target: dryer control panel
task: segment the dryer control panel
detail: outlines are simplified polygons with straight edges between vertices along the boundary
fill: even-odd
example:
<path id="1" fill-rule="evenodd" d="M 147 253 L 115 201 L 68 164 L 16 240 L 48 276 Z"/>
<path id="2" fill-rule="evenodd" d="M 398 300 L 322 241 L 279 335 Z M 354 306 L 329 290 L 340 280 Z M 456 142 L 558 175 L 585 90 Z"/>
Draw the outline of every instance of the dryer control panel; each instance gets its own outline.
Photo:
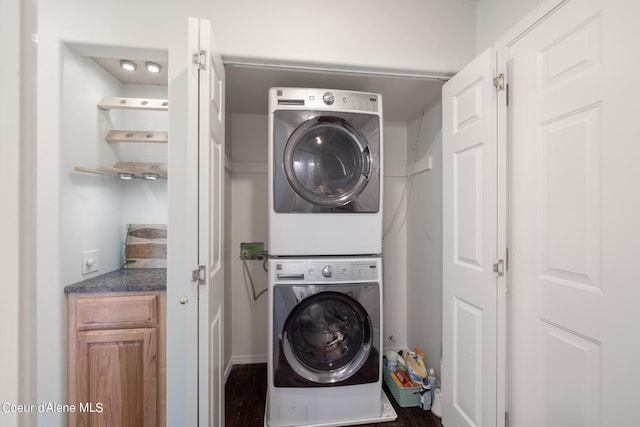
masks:
<path id="1" fill-rule="evenodd" d="M 348 260 L 326 259 L 301 260 L 297 261 L 272 260 L 272 266 L 276 269 L 272 273 L 276 282 L 280 283 L 293 281 L 310 283 L 347 282 L 364 282 L 377 281 L 381 280 L 381 263 L 379 258 L 368 259 Z"/>
<path id="2" fill-rule="evenodd" d="M 381 113 L 382 109 L 381 102 L 381 95 L 373 93 L 337 90 L 333 89 L 295 88 L 272 88 L 275 93 L 275 97 L 269 101 L 273 103 L 272 109 L 286 109 L 289 107 L 297 108 L 304 107 L 311 110 L 315 109 L 330 110 L 364 111 L 366 112 Z"/>

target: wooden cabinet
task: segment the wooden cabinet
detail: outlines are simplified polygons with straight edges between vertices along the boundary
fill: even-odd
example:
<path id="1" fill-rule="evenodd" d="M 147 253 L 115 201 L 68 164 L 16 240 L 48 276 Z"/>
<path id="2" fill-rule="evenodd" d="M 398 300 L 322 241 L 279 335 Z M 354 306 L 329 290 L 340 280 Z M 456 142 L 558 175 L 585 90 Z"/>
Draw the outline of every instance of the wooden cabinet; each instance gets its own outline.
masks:
<path id="1" fill-rule="evenodd" d="M 100 427 L 165 427 L 166 387 L 166 339 L 165 326 L 166 300 L 164 292 L 128 292 L 117 294 L 69 294 L 68 299 L 68 350 L 69 404 L 74 405 L 75 410 L 69 413 L 68 422 L 69 427 L 83 426 Z"/>

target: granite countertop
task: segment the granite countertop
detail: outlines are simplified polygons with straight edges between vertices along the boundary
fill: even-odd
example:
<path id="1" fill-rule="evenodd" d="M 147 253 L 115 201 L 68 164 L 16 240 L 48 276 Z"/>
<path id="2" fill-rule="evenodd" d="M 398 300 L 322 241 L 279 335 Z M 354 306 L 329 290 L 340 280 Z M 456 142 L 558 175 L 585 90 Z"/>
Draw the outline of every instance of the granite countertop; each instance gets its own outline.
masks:
<path id="1" fill-rule="evenodd" d="M 120 292 L 161 291 L 166 291 L 166 268 L 151 268 L 149 269 L 122 269 L 114 271 L 69 285 L 64 288 L 65 294 L 80 293 L 97 293 Z"/>

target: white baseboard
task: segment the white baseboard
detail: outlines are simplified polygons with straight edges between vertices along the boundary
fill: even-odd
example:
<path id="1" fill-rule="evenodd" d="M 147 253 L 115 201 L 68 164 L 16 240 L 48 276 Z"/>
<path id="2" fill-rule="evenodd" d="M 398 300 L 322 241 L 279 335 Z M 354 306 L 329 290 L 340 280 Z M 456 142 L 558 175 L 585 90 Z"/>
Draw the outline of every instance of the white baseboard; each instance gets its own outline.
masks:
<path id="1" fill-rule="evenodd" d="M 225 383 L 234 365 L 236 365 L 266 363 L 268 358 L 267 354 L 260 355 L 238 355 L 232 356 L 229 362 L 226 366 L 224 375 Z"/>
<path id="2" fill-rule="evenodd" d="M 267 363 L 268 358 L 268 354 L 260 354 L 258 355 L 235 355 L 231 357 L 231 364 L 235 365 L 248 364 Z"/>

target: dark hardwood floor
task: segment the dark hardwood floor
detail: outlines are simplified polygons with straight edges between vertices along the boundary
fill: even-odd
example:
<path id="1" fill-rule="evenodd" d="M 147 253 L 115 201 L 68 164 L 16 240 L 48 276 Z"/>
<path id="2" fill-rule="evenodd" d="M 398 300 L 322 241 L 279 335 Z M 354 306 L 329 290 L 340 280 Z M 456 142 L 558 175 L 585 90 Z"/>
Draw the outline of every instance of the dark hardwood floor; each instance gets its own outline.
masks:
<path id="1" fill-rule="evenodd" d="M 267 385 L 267 364 L 251 364 L 249 365 L 234 365 L 226 383 L 226 427 L 262 427 L 264 423 L 265 404 Z M 418 407 L 404 408 L 399 407 L 391 394 L 387 391 L 389 397 L 399 418 L 392 422 L 359 425 L 365 427 L 442 427 L 440 419 L 429 411 L 423 411 Z"/>

